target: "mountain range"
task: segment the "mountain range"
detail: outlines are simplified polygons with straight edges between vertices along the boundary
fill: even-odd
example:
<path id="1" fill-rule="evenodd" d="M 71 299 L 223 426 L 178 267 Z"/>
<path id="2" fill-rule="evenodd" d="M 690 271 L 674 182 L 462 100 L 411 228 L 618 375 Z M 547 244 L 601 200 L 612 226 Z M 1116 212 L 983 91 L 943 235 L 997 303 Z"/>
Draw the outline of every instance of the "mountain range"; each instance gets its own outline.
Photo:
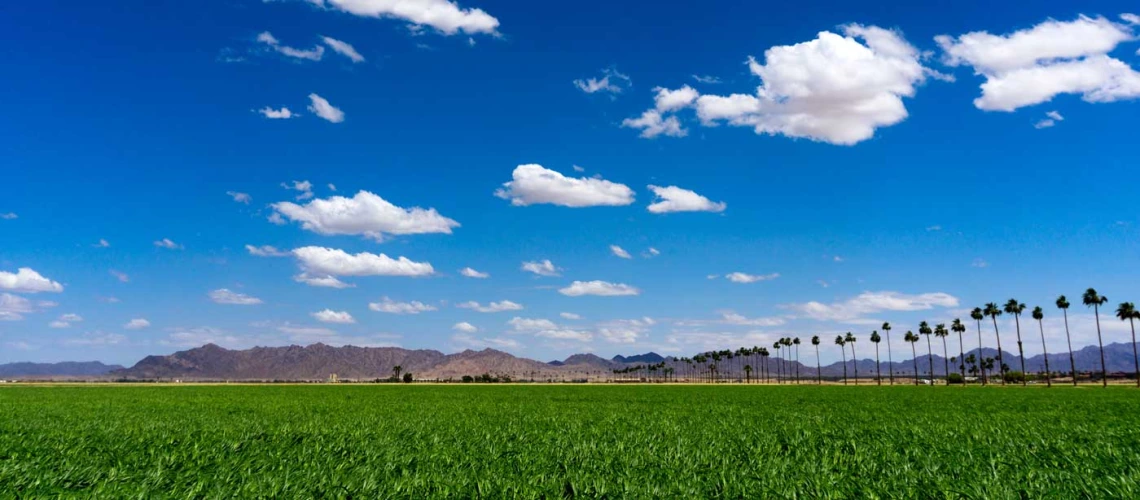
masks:
<path id="1" fill-rule="evenodd" d="M 343 380 L 368 380 L 390 378 L 397 366 L 417 379 L 440 380 L 457 380 L 466 375 L 506 375 L 516 379 L 561 380 L 611 378 L 614 370 L 664 362 L 682 377 L 705 371 L 704 367 L 651 353 L 607 359 L 591 354 L 575 354 L 561 361 L 543 362 L 519 357 L 492 349 L 446 354 L 433 350 L 413 350 L 391 347 L 334 347 L 320 343 L 307 346 L 259 347 L 243 350 L 231 350 L 212 344 L 163 356 L 148 356 L 129 368 L 96 362 L 43 364 L 15 363 L 0 365 L 0 378 L 91 378 L 141 380 L 183 379 L 188 380 L 325 380 L 334 374 Z M 927 356 L 919 352 L 917 360 L 882 361 L 880 369 L 885 378 L 892 366 L 896 376 L 913 376 L 916 361 L 920 374 L 928 374 L 932 363 L 935 376 L 945 376 L 946 359 L 937 354 Z M 834 378 L 854 375 L 857 368 L 860 378 L 873 377 L 876 367 L 875 359 L 860 356 L 858 361 L 835 362 L 820 367 L 822 377 Z M 1104 346 L 1108 372 L 1135 372 L 1131 344 L 1118 343 Z M 757 357 L 737 357 L 732 360 L 722 359 L 717 370 L 722 377 L 742 377 L 745 364 L 753 365 L 756 376 L 763 361 Z M 785 361 L 783 365 L 804 378 L 815 377 L 814 349 L 804 345 L 797 363 L 794 359 Z M 1100 354 L 1094 345 L 1073 352 L 1077 371 L 1100 371 Z M 1068 352 L 1048 354 L 1052 372 L 1066 372 L 1070 369 Z M 1044 372 L 1044 355 L 1025 358 L 1025 369 L 1030 372 Z M 1002 353 L 1010 370 L 1020 370 L 1021 364 L 1017 355 L 1006 350 Z M 768 357 L 769 371 L 775 374 L 777 357 Z M 997 350 L 984 348 L 982 357 L 997 357 Z M 958 372 L 956 363 L 950 362 L 950 372 Z M 978 349 L 965 353 L 977 355 Z"/>

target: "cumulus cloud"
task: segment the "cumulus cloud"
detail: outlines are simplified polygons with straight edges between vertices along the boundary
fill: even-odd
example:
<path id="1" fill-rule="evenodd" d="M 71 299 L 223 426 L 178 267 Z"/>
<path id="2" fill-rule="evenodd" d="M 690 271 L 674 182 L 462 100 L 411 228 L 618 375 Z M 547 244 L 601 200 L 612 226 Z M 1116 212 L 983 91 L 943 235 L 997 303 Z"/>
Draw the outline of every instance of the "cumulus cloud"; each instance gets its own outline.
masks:
<path id="1" fill-rule="evenodd" d="M 473 301 L 464 302 L 456 305 L 456 307 L 461 308 L 474 310 L 483 313 L 494 313 L 506 311 L 522 310 L 523 306 L 508 300 L 505 300 L 497 302 L 492 302 L 484 306 L 477 302 Z"/>
<path id="2" fill-rule="evenodd" d="M 250 195 L 246 193 L 233 191 L 227 191 L 226 194 L 232 198 L 234 202 L 249 204 L 252 199 Z"/>
<path id="3" fill-rule="evenodd" d="M 255 111 L 268 119 L 288 119 L 297 117 L 298 115 L 294 113 L 286 107 L 282 107 L 279 109 L 274 109 L 268 106 L 259 109 Z"/>
<path id="4" fill-rule="evenodd" d="M 224 288 L 211 291 L 208 295 L 211 300 L 218 304 L 235 305 L 255 305 L 264 303 L 261 299 L 244 294 L 236 292 Z"/>
<path id="5" fill-rule="evenodd" d="M 727 205 L 723 202 L 713 202 L 707 198 L 692 191 L 673 186 L 663 187 L 651 185 L 647 187 L 656 195 L 655 202 L 648 206 L 648 210 L 652 213 L 693 212 L 723 212 Z"/>
<path id="6" fill-rule="evenodd" d="M 845 301 L 826 304 L 814 301 L 800 304 L 793 304 L 784 307 L 810 318 L 823 321 L 852 322 L 857 323 L 866 321 L 875 322 L 868 319 L 866 315 L 887 311 L 913 311 L 928 310 L 938 307 L 947 308 L 959 306 L 958 298 L 942 292 L 918 294 L 914 295 L 891 291 L 866 292 Z"/>
<path id="7" fill-rule="evenodd" d="M 513 180 L 505 183 L 494 194 L 500 198 L 510 200 L 513 206 L 525 206 L 537 204 L 549 204 L 575 208 L 597 206 L 624 206 L 634 203 L 634 192 L 628 186 L 598 178 L 571 178 L 536 164 L 518 165 L 512 175 Z"/>
<path id="8" fill-rule="evenodd" d="M 781 275 L 778 273 L 773 273 L 765 275 L 754 275 L 741 272 L 734 272 L 725 275 L 725 278 L 732 282 L 745 284 L 772 280 L 777 278 Z"/>
<path id="9" fill-rule="evenodd" d="M 127 322 L 124 326 L 125 329 L 131 330 L 135 330 L 144 329 L 150 327 L 151 323 L 147 320 L 143 318 L 134 318 Z"/>
<path id="10" fill-rule="evenodd" d="M 301 223 L 302 228 L 324 235 L 359 235 L 382 242 L 386 235 L 404 235 L 438 233 L 451 234 L 453 228 L 460 227 L 459 223 L 438 213 L 434 208 L 425 209 L 418 207 L 407 209 L 395 205 L 377 195 L 367 191 L 360 191 L 353 197 L 333 196 L 327 199 L 316 199 L 303 205 L 286 202 L 275 203 L 270 206 L 280 215 L 292 221 Z"/>
<path id="11" fill-rule="evenodd" d="M 588 94 L 592 94 L 602 92 L 612 94 L 618 94 L 630 86 L 631 82 L 629 77 L 619 72 L 616 69 L 610 68 L 603 71 L 602 78 L 577 79 L 572 82 L 578 89 Z"/>
<path id="12" fill-rule="evenodd" d="M 594 281 L 574 281 L 567 287 L 560 289 L 559 292 L 564 295 L 573 297 L 589 295 L 598 296 L 632 296 L 641 294 L 638 288 L 626 284 L 605 282 L 605 281 L 596 280 Z"/>
<path id="13" fill-rule="evenodd" d="M 281 187 L 288 190 L 296 191 L 299 193 L 296 197 L 297 200 L 305 200 L 313 197 L 314 195 L 312 191 L 312 184 L 309 180 L 299 181 L 294 180 L 290 183 L 282 183 Z M 280 215 L 275 213 L 274 215 Z"/>
<path id="14" fill-rule="evenodd" d="M 523 262 L 520 268 L 521 270 L 541 276 L 554 277 L 560 276 L 560 270 L 548 259 L 540 261 L 533 261 Z"/>
<path id="15" fill-rule="evenodd" d="M 566 340 L 587 341 L 592 340 L 593 336 L 590 332 L 560 326 L 549 320 L 545 319 L 532 319 L 516 317 L 506 323 L 517 333 L 529 334 L 534 336 L 558 340 Z"/>
<path id="16" fill-rule="evenodd" d="M 58 329 L 69 328 L 73 323 L 82 322 L 83 318 L 77 314 L 71 313 L 61 315 L 58 319 L 49 323 L 49 327 Z"/>
<path id="17" fill-rule="evenodd" d="M 762 81 L 755 94 L 703 95 L 693 98 L 697 91 L 684 87 L 678 91 L 658 90 L 654 108 L 647 111 L 640 117 L 623 122 L 624 126 L 642 129 L 642 137 L 661 135 L 685 135 L 676 115 L 669 112 L 692 107 L 703 125 L 712 126 L 724 123 L 734 126 L 751 127 L 757 134 L 780 135 L 842 145 L 851 145 L 871 138 L 877 129 L 899 123 L 909 116 L 902 99 L 916 94 L 916 87 L 929 77 L 946 78 L 921 65 L 922 54 L 905 40 L 900 33 L 873 26 L 846 25 L 840 34 L 823 31 L 813 40 L 793 45 L 771 47 L 765 52 L 764 63 L 749 57 L 749 70 Z"/>
<path id="18" fill-rule="evenodd" d="M 430 263 L 415 262 L 402 256 L 394 259 L 382 253 L 378 255 L 366 252 L 351 255 L 343 250 L 314 246 L 293 249 L 293 254 L 298 260 L 300 266 L 310 278 L 320 278 L 330 276 L 427 276 L 434 274 L 434 269 Z"/>
<path id="19" fill-rule="evenodd" d="M 337 53 L 349 58 L 354 63 L 358 63 L 362 62 L 366 59 L 360 54 L 356 50 L 351 44 L 326 36 L 321 36 L 322 41 Z"/>
<path id="20" fill-rule="evenodd" d="M 63 286 L 59 283 L 51 280 L 41 275 L 33 269 L 24 267 L 26 268 L 18 268 L 16 273 L 0 271 L 0 289 L 5 290 L 22 293 L 30 293 L 49 292 L 58 293 L 63 291 Z"/>
<path id="21" fill-rule="evenodd" d="M 293 277 L 294 281 L 316 287 L 335 288 L 335 289 L 352 288 L 356 286 L 352 284 L 346 283 L 331 275 L 313 275 L 307 272 L 303 272 Z"/>
<path id="22" fill-rule="evenodd" d="M 629 252 L 625 250 L 621 247 L 617 245 L 610 245 L 610 250 L 613 255 L 625 259 L 631 259 L 632 257 Z"/>
<path id="23" fill-rule="evenodd" d="M 307 109 L 319 117 L 332 123 L 340 123 L 344 121 L 345 117 L 345 113 L 340 109 L 330 104 L 329 101 L 315 93 L 309 94 L 310 104 Z"/>
<path id="24" fill-rule="evenodd" d="M 269 47 L 275 51 L 281 54 L 291 58 L 315 61 L 319 61 L 323 56 L 325 48 L 318 45 L 308 50 L 302 49 L 298 49 L 281 44 L 280 41 L 269 32 L 266 31 L 261 33 L 257 37 L 257 41 Z"/>
<path id="25" fill-rule="evenodd" d="M 461 32 L 468 35 L 481 34 L 495 35 L 500 22 L 496 18 L 478 8 L 462 8 L 455 2 L 448 0 L 407 0 L 403 1 L 383 0 L 307 0 L 312 4 L 322 7 L 338 10 L 362 17 L 389 18 L 399 19 L 410 23 L 417 28 L 429 27 L 445 35 L 453 35 Z"/>
<path id="26" fill-rule="evenodd" d="M 316 312 L 310 314 L 313 318 L 321 322 L 337 324 L 354 324 L 356 321 L 351 314 L 345 311 L 334 311 L 330 309 L 324 309 L 324 310 Z"/>
<path id="27" fill-rule="evenodd" d="M 172 249 L 181 249 L 184 247 L 182 245 L 174 242 L 168 238 L 164 238 L 153 242 L 154 246 L 161 248 Z"/>
<path id="28" fill-rule="evenodd" d="M 982 95 L 973 101 L 977 108 L 990 111 L 1008 111 L 1049 101 L 1059 94 L 1078 94 L 1086 102 L 1101 103 L 1140 97 L 1140 74 L 1122 61 L 1108 56 L 1119 44 L 1137 39 L 1130 26 L 1113 22 L 1101 17 L 1091 18 L 1083 15 L 1072 21 L 1047 20 L 1033 27 L 1003 35 L 995 35 L 982 31 L 955 36 L 941 35 L 935 38 L 945 54 L 945 63 L 951 66 L 969 66 L 986 81 L 981 85 Z"/>
<path id="29" fill-rule="evenodd" d="M 23 314 L 31 313 L 35 311 L 33 304 L 26 298 L 7 293 L 0 293 L 0 321 L 15 321 L 24 319 Z"/>
<path id="30" fill-rule="evenodd" d="M 574 313 L 565 312 L 561 312 L 563 313 L 560 313 L 560 318 L 561 317 L 568 320 L 579 320 L 583 318 L 579 315 Z"/>
<path id="31" fill-rule="evenodd" d="M 460 322 L 453 325 L 452 329 L 456 331 L 467 333 L 474 333 L 478 331 L 477 327 L 468 322 Z"/>
<path id="32" fill-rule="evenodd" d="M 258 246 L 254 246 L 248 244 L 244 246 L 250 255 L 262 257 L 283 257 L 291 255 L 291 252 L 280 250 L 273 246 L 268 245 Z"/>
<path id="33" fill-rule="evenodd" d="M 395 314 L 418 314 L 425 312 L 436 311 L 437 307 L 417 301 L 407 302 L 399 302 L 391 300 L 389 297 L 383 297 L 380 302 L 373 303 L 369 303 L 369 309 L 373 311 Z"/>
<path id="34" fill-rule="evenodd" d="M 780 326 L 786 324 L 786 319 L 779 317 L 771 317 L 749 318 L 732 311 L 721 311 L 721 322 L 730 325 L 747 326 L 770 327 Z"/>
<path id="35" fill-rule="evenodd" d="M 647 336 L 650 327 L 657 323 L 651 318 L 646 317 L 641 319 L 621 320 L 615 320 L 604 322 L 598 325 L 597 331 L 607 342 L 616 343 L 635 343 L 641 338 Z"/>
<path id="36" fill-rule="evenodd" d="M 460 274 L 465 277 L 479 279 L 485 279 L 490 277 L 490 273 L 482 272 L 478 271 L 470 267 L 467 267 L 461 270 L 460 269 Z"/>

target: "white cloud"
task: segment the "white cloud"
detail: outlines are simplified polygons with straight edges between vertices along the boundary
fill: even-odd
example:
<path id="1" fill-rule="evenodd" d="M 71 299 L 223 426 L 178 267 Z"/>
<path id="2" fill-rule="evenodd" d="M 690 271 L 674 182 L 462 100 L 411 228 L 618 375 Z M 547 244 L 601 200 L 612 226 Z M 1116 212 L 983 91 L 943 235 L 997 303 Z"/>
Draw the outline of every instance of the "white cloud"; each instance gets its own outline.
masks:
<path id="1" fill-rule="evenodd" d="M 437 307 L 417 301 L 407 302 L 399 302 L 391 300 L 389 297 L 383 297 L 381 301 L 376 303 L 369 303 L 369 309 L 373 311 L 395 314 L 418 314 L 425 312 L 436 311 Z"/>
<path id="2" fill-rule="evenodd" d="M 523 262 L 520 268 L 521 270 L 541 276 L 554 277 L 560 276 L 560 270 L 548 259 L 540 261 L 533 261 Z"/>
<path id="3" fill-rule="evenodd" d="M 124 325 L 124 329 L 133 330 L 144 329 L 150 327 L 151 323 L 147 320 L 143 318 L 135 318 L 132 319 Z"/>
<path id="4" fill-rule="evenodd" d="M 693 212 L 723 212 L 726 208 L 726 202 L 713 202 L 707 198 L 692 191 L 673 186 L 663 187 L 651 185 L 647 187 L 656 195 L 654 203 L 648 206 L 648 210 L 652 213 Z"/>
<path id="5" fill-rule="evenodd" d="M 647 335 L 650 327 L 657 323 L 652 319 L 647 317 L 642 319 L 622 320 L 614 320 L 602 323 L 598 327 L 598 333 L 607 341 L 613 343 L 635 343 L 641 338 Z"/>
<path id="6" fill-rule="evenodd" d="M 981 258 L 976 258 L 971 262 L 971 266 L 978 268 L 985 268 L 989 266 L 988 262 Z"/>
<path id="7" fill-rule="evenodd" d="M 532 331 L 557 328 L 557 325 L 551 321 L 546 319 L 532 319 L 517 317 L 515 317 L 506 323 L 512 327 L 517 331 Z"/>
<path id="8" fill-rule="evenodd" d="M 499 302 L 492 302 L 484 306 L 477 302 L 473 301 L 464 302 L 456 305 L 456 307 L 461 308 L 474 310 L 483 313 L 494 313 L 506 311 L 522 310 L 523 306 L 508 300 L 504 300 Z"/>
<path id="9" fill-rule="evenodd" d="M 270 206 L 279 214 L 295 222 L 301 222 L 302 228 L 324 235 L 360 235 L 383 242 L 385 235 L 404 235 L 437 233 L 452 234 L 452 228 L 459 227 L 459 223 L 438 213 L 434 208 L 428 209 L 417 207 L 406 209 L 395 205 L 377 195 L 367 191 L 360 191 L 353 197 L 333 196 L 327 199 L 316 199 L 304 205 L 285 202 L 274 203 Z"/>
<path id="10" fill-rule="evenodd" d="M 331 275 L 314 275 L 304 272 L 293 277 L 294 281 L 316 287 L 322 287 L 340 289 L 356 287 L 355 285 L 343 282 Z"/>
<path id="11" fill-rule="evenodd" d="M 326 36 L 322 36 L 322 41 L 336 52 L 350 59 L 354 63 L 358 63 L 362 62 L 366 59 L 360 54 L 356 50 L 351 44 Z"/>
<path id="12" fill-rule="evenodd" d="M 0 289 L 17 292 L 28 293 L 51 292 L 58 293 L 63 291 L 63 286 L 59 283 L 51 280 L 41 275 L 31 268 L 18 268 L 16 273 L 0 271 Z"/>
<path id="13" fill-rule="evenodd" d="M 56 320 L 49 323 L 48 327 L 55 329 L 61 329 L 68 328 L 72 325 L 70 323 L 60 320 Z"/>
<path id="14" fill-rule="evenodd" d="M 294 180 L 290 183 L 282 183 L 281 187 L 288 190 L 292 190 L 301 193 L 296 196 L 296 200 L 303 200 L 311 198 L 314 196 L 312 189 L 312 184 L 309 180 L 299 181 Z M 280 222 L 274 221 L 271 216 L 271 222 L 277 224 Z M 284 223 L 282 220 L 280 224 Z M 279 215 L 275 213 L 274 215 Z"/>
<path id="15" fill-rule="evenodd" d="M 1034 128 L 1039 129 L 1053 127 L 1056 123 L 1064 120 L 1064 118 L 1059 112 L 1055 111 L 1050 111 L 1046 113 L 1046 118 L 1039 121 L 1035 123 Z"/>
<path id="16" fill-rule="evenodd" d="M 227 191 L 226 194 L 232 198 L 234 202 L 249 204 L 252 199 L 250 195 L 246 193 L 240 192 L 231 191 Z"/>
<path id="17" fill-rule="evenodd" d="M 457 3 L 447 0 L 306 0 L 315 5 L 336 9 L 362 17 L 393 18 L 407 21 L 415 27 L 430 27 L 446 35 L 453 35 L 461 32 L 467 34 L 486 34 L 495 35 L 500 21 L 479 8 L 461 8 Z"/>
<path id="18" fill-rule="evenodd" d="M 851 145 L 871 138 L 878 128 L 894 125 L 904 120 L 908 114 L 902 99 L 915 95 L 915 88 L 929 76 L 945 78 L 921 65 L 922 55 L 898 33 L 873 26 L 847 25 L 842 28 L 842 35 L 825 31 L 819 33 L 816 39 L 794 45 L 770 47 L 765 53 L 764 64 L 749 57 L 749 69 L 762 82 L 755 94 L 703 95 L 690 102 L 702 124 L 712 126 L 722 123 L 751 128 L 758 134 L 781 135 L 841 145 Z M 660 133 L 682 131 L 675 115 L 664 116 L 659 99 L 655 107 L 633 121 L 628 120 L 624 125 L 643 129 L 642 137 L 652 137 Z M 675 109 L 692 94 L 688 91 L 684 98 L 668 109 Z"/>
<path id="19" fill-rule="evenodd" d="M 257 37 L 257 41 L 268 46 L 277 52 L 288 57 L 313 61 L 318 61 L 323 58 L 324 48 L 318 45 L 309 50 L 298 49 L 280 44 L 279 40 L 274 37 L 269 31 L 260 33 Z"/>
<path id="20" fill-rule="evenodd" d="M 87 333 L 80 337 L 76 338 L 66 339 L 62 342 L 65 346 L 78 347 L 98 347 L 116 345 L 124 343 L 127 339 L 124 335 L 118 334 L 107 334 L 100 332 Z"/>
<path id="21" fill-rule="evenodd" d="M 345 113 L 340 109 L 332 105 L 324 98 L 314 93 L 308 95 L 311 102 L 307 109 L 319 117 L 333 123 L 340 123 L 344 121 L 345 117 Z"/>
<path id="22" fill-rule="evenodd" d="M 886 311 L 913 311 L 928 310 L 938 307 L 946 308 L 958 307 L 959 301 L 957 297 L 941 292 L 913 295 L 890 291 L 866 292 L 846 301 L 826 304 L 814 301 L 800 304 L 792 304 L 785 307 L 813 319 L 824 321 L 853 322 L 860 322 L 867 319 L 865 315 Z"/>
<path id="23" fill-rule="evenodd" d="M 695 75 L 691 75 L 694 80 L 700 83 L 709 84 L 718 84 L 723 82 L 720 79 L 714 76 L 702 75 Z"/>
<path id="24" fill-rule="evenodd" d="M 64 314 L 59 317 L 59 320 L 71 323 L 82 322 L 83 318 L 79 315 L 74 313 L 67 313 L 69 314 Z"/>
<path id="25" fill-rule="evenodd" d="M 321 322 L 339 324 L 354 324 L 356 321 L 351 314 L 346 311 L 334 311 L 330 309 L 324 309 L 324 310 L 316 312 L 310 314 L 311 317 Z"/>
<path id="26" fill-rule="evenodd" d="M 113 269 L 109 270 L 109 274 L 114 277 L 119 281 L 123 283 L 126 283 L 130 281 L 130 277 L 125 273 Z"/>
<path id="27" fill-rule="evenodd" d="M 931 232 L 941 231 L 942 230 L 942 226 L 938 225 L 933 225 L 925 228 L 926 231 Z"/>
<path id="28" fill-rule="evenodd" d="M 722 317 L 721 322 L 725 324 L 743 326 L 775 327 L 783 325 L 787 322 L 784 318 L 778 317 L 749 318 L 732 311 L 722 311 L 721 314 Z"/>
<path id="29" fill-rule="evenodd" d="M 337 191 L 337 187 L 334 184 L 330 183 L 326 185 L 330 191 L 335 192 Z"/>
<path id="30" fill-rule="evenodd" d="M 479 329 L 470 323 L 466 322 L 460 322 L 453 325 L 452 329 L 460 332 L 469 333 L 475 333 Z"/>
<path id="31" fill-rule="evenodd" d="M 1054 110 L 1055 111 L 1052 111 L 1046 112 L 1046 116 L 1050 119 L 1057 121 L 1063 121 L 1064 117 L 1058 112 Z"/>
<path id="32" fill-rule="evenodd" d="M 777 278 L 781 275 L 778 273 L 773 273 L 765 275 L 754 275 L 741 272 L 734 272 L 725 275 L 725 278 L 732 282 L 745 284 L 772 280 Z"/>
<path id="33" fill-rule="evenodd" d="M 622 121 L 621 126 L 626 128 L 641 129 L 640 136 L 644 138 L 654 138 L 661 135 L 669 137 L 684 137 L 688 135 L 687 129 L 683 128 L 679 119 L 675 116 L 663 116 L 661 112 L 654 109 L 645 111 L 641 116 L 634 118 L 627 118 Z"/>
<path id="34" fill-rule="evenodd" d="M 244 246 L 250 255 L 262 257 L 283 257 L 291 255 L 290 252 L 280 250 L 273 246 L 268 245 L 258 246 L 254 246 L 248 244 Z"/>
<path id="35" fill-rule="evenodd" d="M 456 333 L 452 338 L 453 341 L 462 345 L 473 347 L 484 348 L 509 349 L 520 349 L 524 346 L 516 340 L 502 337 L 484 338 L 476 338 L 467 333 Z"/>
<path id="36" fill-rule="evenodd" d="M 574 297 L 587 295 L 602 296 L 633 296 L 641 294 L 638 288 L 629 285 L 618 283 L 611 283 L 598 280 L 593 281 L 573 281 L 570 286 L 558 290 L 561 294 Z"/>
<path id="37" fill-rule="evenodd" d="M 235 305 L 253 305 L 262 304 L 262 300 L 258 298 L 226 289 L 211 290 L 208 295 L 211 300 L 218 304 Z"/>
<path id="38" fill-rule="evenodd" d="M 490 273 L 482 272 L 478 271 L 470 267 L 467 267 L 461 270 L 460 269 L 460 274 L 465 277 L 479 279 L 485 279 L 490 277 Z"/>
<path id="39" fill-rule="evenodd" d="M 628 186 L 598 178 L 571 178 L 536 164 L 518 165 L 512 175 L 513 180 L 505 183 L 494 193 L 497 197 L 510 200 L 513 206 L 525 206 L 537 204 L 552 204 L 566 207 L 625 206 L 634 202 L 634 192 Z"/>
<path id="40" fill-rule="evenodd" d="M 513 327 L 515 333 L 522 333 L 529 334 L 539 337 L 560 340 L 591 341 L 593 337 L 591 332 L 562 327 L 549 320 L 543 319 L 531 319 L 516 317 L 506 323 Z"/>
<path id="41" fill-rule="evenodd" d="M 1031 28 L 1004 35 L 995 35 L 982 31 L 969 33 L 955 37 L 943 35 L 934 38 L 945 53 L 945 63 L 952 66 L 969 66 L 987 80 L 981 85 L 982 95 L 973 102 L 977 108 L 990 111 L 1008 111 L 1049 101 L 1059 94 L 1078 94 L 1087 102 L 1109 102 L 1140 97 L 1140 74 L 1123 62 L 1108 56 L 1120 43 L 1135 40 L 1131 27 L 1113 22 L 1102 17 L 1090 18 L 1083 15 L 1072 21 L 1047 20 Z"/>
<path id="42" fill-rule="evenodd" d="M 15 321 L 24 319 L 23 314 L 32 313 L 35 309 L 30 301 L 25 298 L 7 293 L 0 293 L 0 321 Z"/>
<path id="43" fill-rule="evenodd" d="M 99 248 L 107 248 L 111 246 L 109 242 L 105 239 L 100 239 L 97 243 L 93 245 L 94 247 Z"/>
<path id="44" fill-rule="evenodd" d="M 561 312 L 563 313 L 560 313 L 560 318 L 561 317 L 568 320 L 580 320 L 583 318 L 579 315 L 574 313 L 565 312 Z"/>
<path id="45" fill-rule="evenodd" d="M 286 107 L 282 107 L 279 109 L 274 109 L 268 106 L 259 109 L 255 111 L 268 119 L 288 119 L 298 117 L 298 115 L 294 113 Z"/>
<path id="46" fill-rule="evenodd" d="M 653 90 L 656 92 L 655 101 L 655 109 L 662 113 L 674 111 L 691 106 L 695 100 L 699 97 L 699 93 L 694 89 L 687 85 L 683 85 L 680 89 L 674 90 L 658 87 Z"/>
<path id="47" fill-rule="evenodd" d="M 628 252 L 621 247 L 617 245 L 610 245 L 610 250 L 613 255 L 625 259 L 631 259 L 632 257 Z"/>
<path id="48" fill-rule="evenodd" d="M 0 219 L 7 220 L 13 220 L 18 219 L 18 215 L 17 214 L 12 212 L 7 212 L 9 213 L 0 213 Z"/>
<path id="49" fill-rule="evenodd" d="M 581 79 L 574 80 L 573 83 L 578 89 L 588 94 L 593 94 L 599 92 L 603 92 L 611 94 L 618 94 L 630 86 L 631 81 L 629 77 L 619 72 L 616 69 L 610 68 L 603 71 L 603 77 L 599 79 L 595 78 Z"/>
<path id="50" fill-rule="evenodd" d="M 164 238 L 153 242 L 154 246 L 161 248 L 172 249 L 182 249 L 183 246 L 174 242 L 168 238 Z"/>
<path id="51" fill-rule="evenodd" d="M 660 255 L 660 251 L 653 247 L 649 247 L 645 253 L 643 253 L 643 257 L 649 258 L 654 257 Z"/>
<path id="52" fill-rule="evenodd" d="M 382 253 L 378 255 L 366 252 L 350 254 L 342 250 L 315 246 L 308 246 L 292 250 L 303 270 L 312 278 L 319 278 L 329 276 L 429 276 L 435 272 L 430 263 L 415 262 L 402 256 L 395 260 Z"/>

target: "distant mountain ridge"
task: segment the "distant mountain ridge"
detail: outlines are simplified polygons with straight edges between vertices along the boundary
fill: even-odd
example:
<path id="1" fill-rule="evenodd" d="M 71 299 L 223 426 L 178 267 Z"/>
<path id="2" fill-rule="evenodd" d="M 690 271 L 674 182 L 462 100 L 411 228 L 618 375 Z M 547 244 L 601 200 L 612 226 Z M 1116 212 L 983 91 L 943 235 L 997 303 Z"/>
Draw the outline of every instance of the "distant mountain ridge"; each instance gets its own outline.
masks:
<path id="1" fill-rule="evenodd" d="M 115 370 L 125 369 L 120 365 L 109 365 L 97 361 L 85 362 L 34 363 L 26 362 L 0 364 L 0 378 L 41 377 L 91 377 L 104 376 Z"/>
<path id="2" fill-rule="evenodd" d="M 650 352 L 643 354 L 630 356 L 626 357 L 621 355 L 613 356 L 612 361 L 619 363 L 650 363 L 648 364 L 658 363 L 665 360 L 666 358 L 654 352 Z"/>

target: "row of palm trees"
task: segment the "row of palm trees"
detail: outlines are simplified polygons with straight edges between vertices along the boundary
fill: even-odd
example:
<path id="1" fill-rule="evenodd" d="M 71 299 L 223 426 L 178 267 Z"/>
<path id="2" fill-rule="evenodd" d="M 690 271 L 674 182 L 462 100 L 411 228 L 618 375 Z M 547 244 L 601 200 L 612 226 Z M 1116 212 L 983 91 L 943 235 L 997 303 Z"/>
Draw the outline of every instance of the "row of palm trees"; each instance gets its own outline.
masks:
<path id="1" fill-rule="evenodd" d="M 1026 304 L 1010 298 L 1003 306 L 992 302 L 971 310 L 970 317 L 976 322 L 978 337 L 978 356 L 965 356 L 963 336 L 968 327 L 959 319 L 954 319 L 949 326 L 938 324 L 932 327 L 925 320 L 918 325 L 918 334 L 907 330 L 903 340 L 911 345 L 914 365 L 914 384 L 920 384 L 916 343 L 926 336 L 931 381 L 933 381 L 933 352 L 931 336 L 941 338 L 943 346 L 944 371 L 949 378 L 951 361 L 958 363 L 959 374 L 964 382 L 967 364 L 971 365 L 970 372 L 976 374 L 980 371 L 983 385 L 989 383 L 987 371 L 992 371 L 995 365 L 993 358 L 982 358 L 983 347 L 981 322 L 987 318 L 992 320 L 997 346 L 996 365 L 1000 371 L 999 379 L 1004 386 L 1010 374 L 1010 367 L 1005 363 L 997 319 L 1002 313 L 1014 316 L 1022 385 L 1026 384 L 1024 351 L 1019 319 L 1026 309 Z M 744 373 L 746 382 L 752 382 L 753 365 L 744 363 L 749 360 L 758 367 L 760 378 L 767 382 L 770 378 L 769 358 L 772 352 L 763 347 L 743 348 L 735 350 L 712 351 L 678 359 L 684 378 L 715 381 L 720 378 L 720 363 L 726 362 L 729 373 Z M 771 347 L 777 355 L 772 367 L 776 370 L 775 380 L 779 383 L 786 381 L 801 382 L 799 356 L 800 338 L 789 338 L 778 339 Z M 1090 287 L 1082 296 L 1082 303 L 1094 310 L 1100 354 L 1102 384 L 1107 387 L 1107 374 L 1099 315 L 1099 309 L 1109 300 Z M 869 339 L 875 345 L 876 381 L 882 383 L 879 343 L 886 338 L 888 350 L 888 379 L 893 386 L 895 377 L 890 344 L 891 323 L 882 323 L 883 337 L 877 330 L 870 333 Z M 1116 309 L 1116 318 L 1130 322 L 1138 388 L 1140 385 L 1140 357 L 1137 353 L 1135 333 L 1135 320 L 1140 319 L 1140 313 L 1132 302 L 1122 302 Z M 846 356 L 849 345 L 853 361 L 857 359 L 855 349 L 857 338 L 852 332 L 836 336 L 834 343 L 840 348 L 844 369 L 844 385 L 848 382 Z M 1070 372 L 1074 386 L 1077 380 L 1067 314 L 1070 303 L 1063 294 L 1054 303 L 1063 312 L 1070 362 Z M 1044 310 L 1038 306 L 1031 311 L 1031 317 L 1037 321 L 1043 349 L 1047 385 L 1051 387 L 1052 380 L 1043 324 Z M 946 338 L 954 333 L 959 337 L 960 352 L 958 356 L 950 357 Z M 817 365 L 816 383 L 822 382 L 819 354 L 820 337 L 814 335 L 810 340 L 816 351 Z M 858 361 L 854 365 L 854 382 L 858 383 Z M 781 349 L 785 350 L 786 356 L 780 356 Z M 789 364 L 794 355 L 794 365 Z"/>

